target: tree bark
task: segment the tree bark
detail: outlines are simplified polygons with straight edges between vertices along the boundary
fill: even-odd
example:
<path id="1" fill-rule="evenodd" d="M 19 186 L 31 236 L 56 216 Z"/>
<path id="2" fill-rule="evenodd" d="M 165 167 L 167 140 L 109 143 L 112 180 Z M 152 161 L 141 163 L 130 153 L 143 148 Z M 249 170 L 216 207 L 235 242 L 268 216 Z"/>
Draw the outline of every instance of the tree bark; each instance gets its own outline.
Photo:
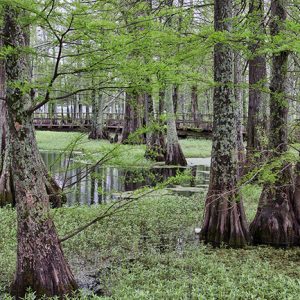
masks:
<path id="1" fill-rule="evenodd" d="M 245 146 L 244 148 L 243 126 L 243 104 L 241 84 L 242 82 L 242 61 L 240 53 L 236 50 L 234 53 L 234 94 L 235 100 L 237 104 L 237 140 L 238 162 L 238 177 L 241 177 L 243 175 L 244 167 L 246 159 Z"/>
<path id="2" fill-rule="evenodd" d="M 90 109 L 89 105 L 86 105 L 86 109 L 85 120 L 85 124 L 88 124 L 86 125 L 90 124 Z"/>
<path id="3" fill-rule="evenodd" d="M 264 147 L 264 141 L 266 138 L 266 126 L 267 118 L 263 112 L 264 103 L 266 100 L 266 95 L 263 90 L 265 86 L 265 81 L 267 76 L 266 71 L 266 59 L 264 55 L 255 56 L 255 52 L 260 48 L 260 42 L 258 41 L 249 48 L 252 52 L 253 58 L 249 60 L 249 94 L 248 113 L 247 136 L 247 155 L 248 169 L 256 161 L 260 158 L 262 158 L 262 151 Z M 262 34 L 264 33 L 264 0 L 252 0 L 250 4 L 250 8 L 249 12 L 251 24 L 255 23 L 254 30 Z"/>
<path id="4" fill-rule="evenodd" d="M 56 111 L 56 104 L 54 102 L 50 102 L 48 106 L 48 112 L 50 121 L 51 119 L 51 124 L 56 124 L 57 120 Z"/>
<path id="5" fill-rule="evenodd" d="M 175 86 L 174 84 L 173 95 L 173 103 L 174 111 L 175 117 L 178 111 L 179 94 L 179 87 L 177 83 Z"/>
<path id="6" fill-rule="evenodd" d="M 11 145 L 10 136 L 8 128 L 8 122 L 7 105 L 5 101 L 0 101 L 0 207 L 9 204 L 15 205 L 14 182 L 13 183 L 11 162 L 12 160 Z M 51 203 L 53 207 L 61 207 L 66 201 L 66 196 L 63 194 L 61 189 L 55 181 L 49 174 L 47 169 L 41 157 L 36 143 L 33 143 L 32 146 L 40 160 L 40 167 L 42 168 L 45 175 L 45 184 Z M 5 92 L 6 88 L 5 79 L 5 63 L 3 59 L 0 63 L 0 98 L 5 99 Z M 4 44 L 2 38 L 0 38 L 0 45 Z"/>
<path id="7" fill-rule="evenodd" d="M 210 182 L 209 189 L 206 200 L 204 221 L 200 236 L 201 240 L 218 247 L 224 243 L 232 247 L 242 247 L 248 244 L 250 240 L 248 229 L 241 196 L 237 192 L 238 163 L 237 154 L 237 132 L 236 128 L 237 120 L 237 113 L 236 102 L 231 87 L 233 83 L 233 54 L 229 46 L 220 43 L 215 45 L 214 52 L 214 79 L 216 83 L 214 90 L 214 102 L 213 143 Z M 215 0 L 215 31 L 231 31 L 230 17 L 232 19 L 232 0 Z"/>
<path id="8" fill-rule="evenodd" d="M 96 91 L 93 91 L 92 98 L 92 110 L 93 108 L 92 117 L 92 124 L 91 131 L 89 135 L 89 139 L 108 139 L 109 137 L 108 133 L 105 129 L 104 126 L 104 117 L 103 113 L 104 107 L 103 95 L 101 94 L 96 95 Z"/>
<path id="9" fill-rule="evenodd" d="M 72 122 L 72 119 L 70 109 L 70 102 L 68 99 L 67 104 L 67 122 L 70 123 Z"/>
<path id="10" fill-rule="evenodd" d="M 151 139 L 153 132 L 149 129 L 151 129 L 150 127 L 153 123 L 155 120 L 153 102 L 152 95 L 148 93 L 145 93 L 144 98 L 144 108 L 145 106 L 144 113 L 144 118 L 146 129 L 146 142 L 147 146 L 151 143 Z"/>
<path id="11" fill-rule="evenodd" d="M 300 198 L 296 197 L 293 198 L 292 174 L 291 165 L 287 162 L 282 162 L 275 183 L 270 182 L 264 185 L 263 190 L 255 218 L 250 226 L 254 244 L 267 244 L 275 246 L 288 246 L 299 245 L 300 239 L 300 222 L 298 210 Z M 270 110 L 271 114 L 270 123 L 270 128 L 269 149 L 272 150 L 272 160 L 281 159 L 280 156 L 287 152 L 288 142 L 287 129 L 288 105 L 288 101 L 286 97 L 288 60 L 288 51 L 280 51 L 282 52 L 273 54 L 272 63 L 272 69 L 270 89 Z M 274 37 L 280 33 L 287 16 L 286 5 L 284 1 L 276 0 L 272 0 L 271 5 L 271 24 L 270 22 L 271 34 Z"/>
<path id="12" fill-rule="evenodd" d="M 147 94 L 145 100 L 145 105 L 147 117 L 145 119 L 147 128 L 149 127 L 150 131 L 147 135 L 146 144 L 147 145 L 145 153 L 145 158 L 153 160 L 159 162 L 165 161 L 166 146 L 163 132 L 164 130 L 163 125 L 159 118 L 154 114 L 154 108 L 153 101 L 151 95 Z"/>
<path id="13" fill-rule="evenodd" d="M 14 183 L 18 225 L 17 235 L 18 239 L 17 254 L 17 267 L 14 281 L 11 288 L 11 292 L 18 300 L 25 296 L 26 290 L 30 288 L 35 292 L 37 297 L 48 296 L 57 296 L 62 297 L 77 289 L 77 284 L 63 255 L 54 224 L 49 215 L 50 211 L 49 197 L 45 185 L 45 175 L 44 170 L 41 166 L 40 156 L 36 154 L 36 148 L 32 146 L 32 141 L 36 146 L 32 113 L 28 110 L 32 105 L 32 99 L 25 89 L 21 89 L 17 86 L 24 86 L 29 83 L 29 69 L 28 56 L 23 48 L 29 46 L 29 30 L 21 27 L 21 19 L 26 13 L 11 6 L 6 6 L 4 18 L 4 45 L 11 47 L 14 51 L 7 55 L 5 68 L 7 80 L 10 84 L 6 90 L 6 100 L 9 118 L 8 129 L 11 139 L 10 138 L 12 161 L 12 174 Z"/>
<path id="14" fill-rule="evenodd" d="M 194 123 L 197 128 L 199 128 L 200 124 L 199 113 L 198 103 L 198 99 L 197 86 L 193 86 L 191 92 L 191 101 L 192 115 Z"/>
<path id="15" fill-rule="evenodd" d="M 64 113 L 63 106 L 61 103 L 61 114 L 60 112 L 61 116 L 61 124 L 65 124 L 64 117 Z"/>
<path id="16" fill-rule="evenodd" d="M 122 132 L 122 136 L 121 143 L 126 144 L 138 144 L 145 143 L 145 137 L 142 135 L 134 135 L 135 132 L 143 126 L 143 107 L 144 105 L 143 96 L 135 92 L 128 93 L 126 95 L 125 111 L 124 122 L 124 126 Z"/>
<path id="17" fill-rule="evenodd" d="M 9 133 L 7 129 L 7 110 L 6 103 L 2 100 L 0 100 L 0 207 L 9 203 L 13 203 L 14 198 L 13 191 L 13 185 L 11 173 L 11 158 L 10 154 L 11 154 L 10 148 L 9 137 Z M 4 60 L 0 60 L 0 98 L 5 100 L 5 67 Z M 0 47 L 4 46 L 3 45 L 3 41 L 0 36 Z"/>
<path id="18" fill-rule="evenodd" d="M 176 124 L 176 119 L 174 111 L 173 100 L 173 88 L 171 84 L 168 84 L 166 88 L 166 93 L 165 98 L 166 102 L 167 124 L 167 140 L 166 163 L 168 165 L 175 165 L 186 166 L 187 162 L 184 155 L 180 145 L 177 133 Z"/>
<path id="19" fill-rule="evenodd" d="M 79 113 L 79 117 L 81 127 L 83 124 L 83 107 L 82 103 L 79 103 L 78 107 Z"/>

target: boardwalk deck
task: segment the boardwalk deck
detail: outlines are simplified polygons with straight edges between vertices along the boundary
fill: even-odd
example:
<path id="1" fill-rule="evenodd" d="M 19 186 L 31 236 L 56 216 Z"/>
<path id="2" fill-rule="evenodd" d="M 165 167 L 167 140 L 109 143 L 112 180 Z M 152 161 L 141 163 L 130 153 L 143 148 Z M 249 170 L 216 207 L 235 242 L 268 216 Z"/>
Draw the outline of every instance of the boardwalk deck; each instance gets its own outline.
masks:
<path id="1" fill-rule="evenodd" d="M 65 131 L 79 131 L 86 132 L 91 129 L 91 120 L 90 115 L 84 114 L 74 116 L 68 119 L 66 116 L 62 116 L 58 114 L 50 116 L 49 114 L 41 113 L 36 113 L 34 117 L 34 125 L 37 130 Z M 194 137 L 209 136 L 212 131 L 212 115 L 199 115 L 196 122 L 195 118 L 191 118 L 188 114 L 182 115 L 182 114 L 177 116 L 177 121 L 176 121 L 178 133 L 179 137 L 185 137 L 190 136 Z M 107 129 L 111 132 L 118 132 L 122 131 L 124 118 L 123 114 L 105 114 L 105 125 Z"/>

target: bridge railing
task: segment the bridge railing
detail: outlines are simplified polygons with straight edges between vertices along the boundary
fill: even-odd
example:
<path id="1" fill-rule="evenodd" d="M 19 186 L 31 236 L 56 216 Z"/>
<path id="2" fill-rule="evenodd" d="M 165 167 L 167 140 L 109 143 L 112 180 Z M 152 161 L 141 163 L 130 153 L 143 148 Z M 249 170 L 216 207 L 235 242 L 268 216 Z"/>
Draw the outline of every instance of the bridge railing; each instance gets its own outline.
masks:
<path id="1" fill-rule="evenodd" d="M 34 120 L 41 120 L 39 119 L 46 120 L 67 120 L 74 121 L 81 120 L 90 119 L 92 114 L 90 113 L 77 113 L 73 114 L 73 113 L 69 115 L 65 114 L 63 115 L 59 113 L 53 113 L 55 114 L 47 113 L 43 113 L 37 112 L 35 113 L 34 114 Z"/>
<path id="2" fill-rule="evenodd" d="M 92 118 L 92 113 L 73 113 L 69 115 L 65 114 L 57 113 L 52 114 L 48 113 L 42 113 L 38 112 L 34 114 L 34 123 L 36 127 L 63 127 L 90 127 Z M 212 130 L 213 118 L 212 114 L 195 114 L 191 112 L 185 113 L 177 113 L 176 118 L 177 128 L 200 128 L 204 130 Z M 113 128 L 121 128 L 124 123 L 124 113 L 112 113 L 104 112 L 104 121 L 108 127 Z M 244 126 L 246 126 L 248 120 L 244 119 Z"/>

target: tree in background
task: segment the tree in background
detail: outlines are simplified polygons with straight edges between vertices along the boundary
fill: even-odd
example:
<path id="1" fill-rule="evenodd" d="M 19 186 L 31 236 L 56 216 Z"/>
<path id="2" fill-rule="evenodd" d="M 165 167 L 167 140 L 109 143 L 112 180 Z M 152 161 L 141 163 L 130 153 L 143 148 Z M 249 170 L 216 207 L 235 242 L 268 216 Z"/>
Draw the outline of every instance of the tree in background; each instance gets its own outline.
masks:
<path id="1" fill-rule="evenodd" d="M 124 144 L 141 144 L 145 142 L 145 139 L 143 134 L 137 136 L 133 134 L 138 130 L 142 128 L 144 124 L 145 105 L 144 100 L 144 96 L 142 93 L 134 91 L 128 91 L 126 94 L 125 112 L 124 119 L 122 134 L 122 138 L 121 142 Z"/>
<path id="2" fill-rule="evenodd" d="M 167 132 L 166 155 L 166 165 L 175 165 L 186 166 L 187 162 L 184 155 L 180 145 L 177 133 L 176 124 L 176 119 L 174 110 L 173 93 L 173 87 L 171 84 L 167 84 L 165 95 L 166 106 Z"/>
<path id="3" fill-rule="evenodd" d="M 254 37 L 255 37 L 254 42 L 250 47 L 251 57 L 249 60 L 249 92 L 248 113 L 247 136 L 247 159 L 249 167 L 253 167 L 253 163 L 263 154 L 261 152 L 264 148 L 264 140 L 266 137 L 267 118 L 265 110 L 267 97 L 264 90 L 265 88 L 267 76 L 266 63 L 266 59 L 265 55 L 259 53 L 263 40 L 265 28 L 264 27 L 264 0 L 250 0 L 249 17 L 249 23 L 248 25 Z"/>
<path id="4" fill-rule="evenodd" d="M 92 107 L 93 113 L 92 111 L 91 126 L 91 131 L 89 135 L 90 140 L 91 139 L 108 139 L 109 137 L 108 133 L 105 129 L 104 124 L 104 98 L 102 93 L 94 90 L 92 92 Z"/>

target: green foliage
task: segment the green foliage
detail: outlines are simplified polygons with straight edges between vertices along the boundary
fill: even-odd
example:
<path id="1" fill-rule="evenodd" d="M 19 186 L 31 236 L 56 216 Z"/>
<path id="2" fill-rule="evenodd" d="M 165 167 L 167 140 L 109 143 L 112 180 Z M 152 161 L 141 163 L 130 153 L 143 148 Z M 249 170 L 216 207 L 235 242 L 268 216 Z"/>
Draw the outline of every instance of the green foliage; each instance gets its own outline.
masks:
<path id="1" fill-rule="evenodd" d="M 161 2 L 159 7 L 151 10 L 146 2 L 127 1 L 59 1 L 1 0 L 1 18 L 6 4 L 28 12 L 19 20 L 21 25 L 43 28 L 46 38 L 42 41 L 33 36 L 33 49 L 13 49 L 9 47 L 0 49 L 1 58 L 23 51 L 29 55 L 36 70 L 33 86 L 40 92 L 35 102 L 43 100 L 46 93 L 50 92 L 50 98 L 64 98 L 67 93 L 76 93 L 76 89 L 108 89 L 115 91 L 121 88 L 143 92 L 157 90 L 167 83 L 198 85 L 201 92 L 205 92 L 214 86 L 211 55 L 214 45 L 218 43 L 225 44 L 238 51 L 248 60 L 259 54 L 272 55 L 284 50 L 299 53 L 299 12 L 296 6 L 290 8 L 291 16 L 281 33 L 271 38 L 268 33 L 259 29 L 259 16 L 238 16 L 232 19 L 234 32 L 215 32 L 212 25 L 213 9 L 209 7 L 199 13 L 206 21 L 194 22 L 194 10 L 177 7 L 170 7 Z M 64 243 L 64 250 L 75 272 L 79 277 L 83 267 L 100 271 L 99 277 L 107 294 L 107 299 L 299 299 L 299 249 L 291 249 L 286 251 L 266 248 L 248 248 L 243 250 L 217 249 L 195 244 L 193 229 L 201 224 L 204 205 L 204 194 L 188 198 L 166 195 L 161 191 L 156 191 L 156 195 L 143 201 L 134 202 L 127 210 L 97 224 Z M 111 152 L 108 164 L 128 166 L 153 164 L 144 159 L 145 146 L 112 145 L 107 142 L 89 141 L 86 136 L 70 133 L 38 132 L 37 136 L 40 149 L 65 151 L 71 148 L 82 153 L 83 162 L 95 162 Z M 0 209 L 0 296 L 9 299 L 4 293 L 12 279 L 16 258 L 16 212 L 8 207 Z M 250 221 L 254 217 L 262 183 L 275 183 L 284 165 L 298 161 L 298 155 L 287 153 L 253 169 L 243 180 L 242 184 L 255 176 L 257 185 L 242 185 L 241 191 L 246 204 L 246 211 Z M 72 207 L 51 211 L 61 237 L 103 213 L 107 206 L 101 205 L 96 207 Z M 181 144 L 186 157 L 209 157 L 211 150 L 211 141 L 183 140 Z M 14 82 L 15 86 L 28 94 L 32 84 Z M 96 296 L 87 296 L 82 293 L 76 299 L 101 299 Z M 257 86 L 264 91 L 269 92 L 260 82 Z M 254 52 L 250 49 L 253 44 L 260 46 Z M 25 299 L 32 300 L 36 297 L 31 293 Z M 278 98 L 282 105 L 286 104 L 280 94 Z M 52 70 L 57 62 L 58 66 L 57 74 Z M 144 128 L 136 134 L 146 133 Z M 56 52 L 61 47 L 61 56 Z M 135 176 L 134 181 L 143 180 Z M 89 100 L 89 93 L 83 97 Z"/>
<path id="2" fill-rule="evenodd" d="M 263 162 L 258 164 L 249 172 L 242 178 L 241 184 L 248 183 L 253 183 L 253 181 L 259 184 L 274 184 L 281 176 L 284 171 L 288 166 L 292 166 L 299 161 L 299 155 L 293 151 L 289 151 L 279 156 L 276 155 L 272 158 L 267 159 Z M 274 153 L 276 152 L 274 149 Z"/>
<path id="3" fill-rule="evenodd" d="M 72 299 L 84 300 L 91 299 L 219 299 L 297 299 L 300 291 L 299 278 L 300 269 L 299 264 L 300 254 L 298 249 L 283 250 L 266 247 L 251 247 L 240 250 L 222 248 L 216 249 L 196 243 L 193 230 L 200 225 L 204 206 L 204 194 L 193 197 L 185 197 L 156 195 L 134 203 L 127 211 L 94 225 L 74 238 L 63 243 L 64 251 L 78 279 L 83 280 L 83 273 L 97 274 L 106 296 L 88 296 L 83 292 Z M 15 265 L 15 248 L 16 222 L 14 210 L 7 208 L 0 209 L 1 251 L 0 264 L 1 268 L 0 279 L 0 291 L 2 299 L 12 300 L 3 294 L 12 277 Z M 101 214 L 105 210 L 106 205 L 74 207 L 51 210 L 61 238 L 71 231 Z M 254 188 L 243 192 L 244 198 L 251 196 L 251 200 L 246 199 L 246 211 L 252 210 L 257 204 L 260 189 Z M 34 294 L 29 294 L 26 299 L 34 300 Z M 254 201 L 253 207 L 249 207 L 249 201 Z"/>
<path id="4" fill-rule="evenodd" d="M 256 183 L 251 183 L 253 184 L 248 184 L 244 186 L 242 186 L 240 191 L 241 193 L 242 198 L 245 204 L 245 210 L 247 218 L 248 221 L 249 219 L 249 222 L 254 219 L 256 213 L 258 200 L 260 197 L 262 189 L 262 186 Z"/>

